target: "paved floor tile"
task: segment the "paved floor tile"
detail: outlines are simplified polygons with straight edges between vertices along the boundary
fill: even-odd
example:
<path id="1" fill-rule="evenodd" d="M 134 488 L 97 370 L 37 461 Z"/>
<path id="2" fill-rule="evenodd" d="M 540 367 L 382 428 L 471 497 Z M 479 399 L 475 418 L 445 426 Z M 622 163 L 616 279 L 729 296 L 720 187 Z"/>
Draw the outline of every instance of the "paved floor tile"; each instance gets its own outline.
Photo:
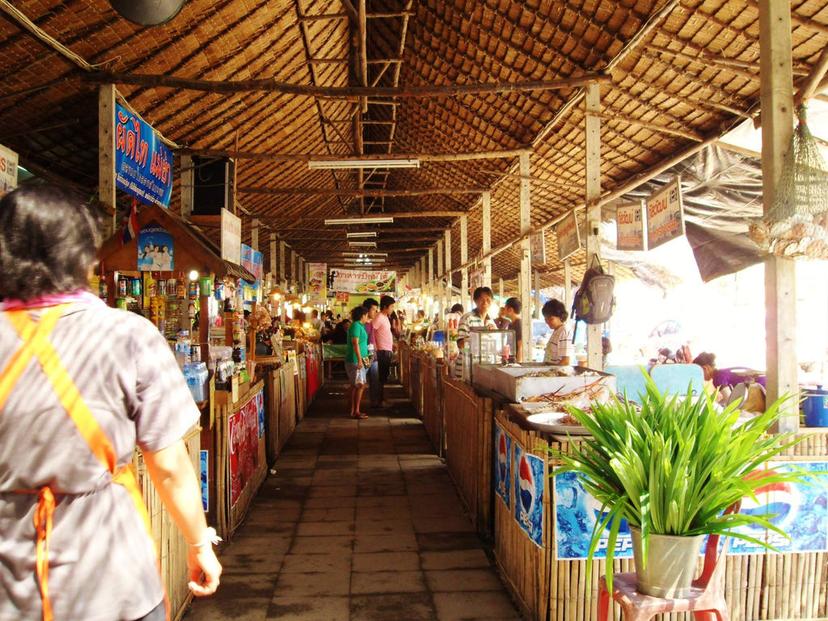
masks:
<path id="1" fill-rule="evenodd" d="M 423 573 L 419 571 L 376 571 L 365 573 L 356 573 L 352 574 L 351 593 L 355 595 L 400 593 L 423 592 L 427 591 Z"/>
<path id="2" fill-rule="evenodd" d="M 505 621 L 519 619 L 453 487 L 444 461 L 432 453 L 422 425 L 397 386 L 388 388 L 394 406 L 358 423 L 341 416 L 341 384 L 326 385 L 275 464 L 276 474 L 266 479 L 236 536 L 219 551 L 225 572 L 217 596 L 194 601 L 186 621 L 459 621 Z"/>

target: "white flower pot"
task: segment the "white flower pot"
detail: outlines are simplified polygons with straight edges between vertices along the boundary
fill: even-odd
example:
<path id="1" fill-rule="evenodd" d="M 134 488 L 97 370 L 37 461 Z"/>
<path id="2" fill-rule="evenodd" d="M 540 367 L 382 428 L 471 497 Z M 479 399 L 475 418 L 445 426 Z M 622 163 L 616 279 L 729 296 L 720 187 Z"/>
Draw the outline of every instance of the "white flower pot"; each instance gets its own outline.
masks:
<path id="1" fill-rule="evenodd" d="M 663 598 L 684 598 L 690 594 L 691 584 L 695 577 L 698 559 L 704 535 L 690 537 L 649 534 L 649 552 L 646 567 L 644 569 L 640 531 L 636 528 L 631 528 L 634 558 L 638 582 L 638 591 L 651 596 Z"/>

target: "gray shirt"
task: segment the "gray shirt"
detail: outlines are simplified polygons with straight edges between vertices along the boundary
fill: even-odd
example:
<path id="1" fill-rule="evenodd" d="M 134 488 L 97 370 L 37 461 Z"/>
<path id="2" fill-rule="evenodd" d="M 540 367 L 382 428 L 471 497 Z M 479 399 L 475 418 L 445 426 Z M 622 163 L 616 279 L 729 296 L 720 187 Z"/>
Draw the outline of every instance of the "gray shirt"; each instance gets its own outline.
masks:
<path id="1" fill-rule="evenodd" d="M 33 520 L 37 496 L 16 494 L 14 490 L 37 489 L 49 484 L 58 496 L 49 553 L 49 589 L 55 620 L 111 621 L 132 620 L 147 614 L 164 598 L 151 538 L 126 489 L 110 482 L 110 475 L 94 456 L 61 405 L 36 359 L 27 367 L 0 414 L 0 620 L 41 619 L 42 604 L 35 575 L 35 535 Z M 131 463 L 136 445 L 145 451 L 157 451 L 176 443 L 199 419 L 200 414 L 166 340 L 150 322 L 136 314 L 106 307 L 103 303 L 90 302 L 68 307 L 49 339 L 85 401 L 115 449 L 119 465 Z M 0 370 L 22 343 L 16 331 L 0 312 Z"/>

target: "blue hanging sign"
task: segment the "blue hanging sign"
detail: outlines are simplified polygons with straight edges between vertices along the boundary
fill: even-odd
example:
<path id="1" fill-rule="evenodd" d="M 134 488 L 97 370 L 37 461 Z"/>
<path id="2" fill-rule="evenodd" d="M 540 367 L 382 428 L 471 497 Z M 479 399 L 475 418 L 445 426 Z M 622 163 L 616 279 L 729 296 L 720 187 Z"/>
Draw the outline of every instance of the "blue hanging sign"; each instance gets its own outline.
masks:
<path id="1" fill-rule="evenodd" d="M 115 170 L 116 186 L 145 203 L 168 208 L 173 187 L 173 155 L 151 126 L 120 104 L 116 102 L 115 119 Z"/>

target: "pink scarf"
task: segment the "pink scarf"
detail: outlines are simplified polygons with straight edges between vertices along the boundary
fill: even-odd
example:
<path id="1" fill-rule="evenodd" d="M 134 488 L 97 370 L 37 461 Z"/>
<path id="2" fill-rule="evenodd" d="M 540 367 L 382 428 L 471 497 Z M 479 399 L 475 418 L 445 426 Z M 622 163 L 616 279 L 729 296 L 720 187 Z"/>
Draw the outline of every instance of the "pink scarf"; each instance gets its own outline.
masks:
<path id="1" fill-rule="evenodd" d="M 0 312 L 28 309 L 35 309 L 71 303 L 94 304 L 103 304 L 102 300 L 87 290 L 79 289 L 69 293 L 55 294 L 49 294 L 26 301 L 9 299 L 0 304 Z"/>

